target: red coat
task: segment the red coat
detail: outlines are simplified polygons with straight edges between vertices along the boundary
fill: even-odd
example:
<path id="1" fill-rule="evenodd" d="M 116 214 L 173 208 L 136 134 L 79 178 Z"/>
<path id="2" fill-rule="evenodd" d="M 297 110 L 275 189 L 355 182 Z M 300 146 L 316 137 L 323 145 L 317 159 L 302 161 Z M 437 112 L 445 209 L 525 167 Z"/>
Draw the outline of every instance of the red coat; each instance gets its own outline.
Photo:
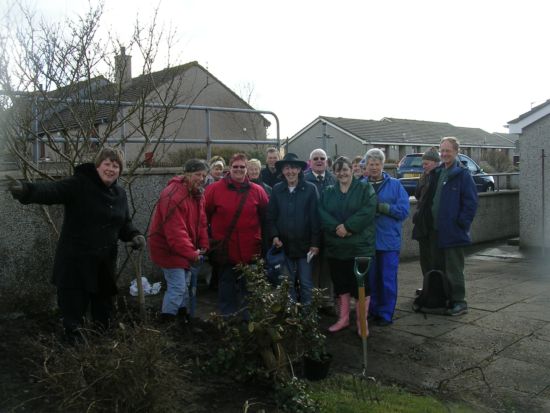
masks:
<path id="1" fill-rule="evenodd" d="M 261 227 L 267 207 L 268 199 L 266 191 L 260 186 L 247 180 L 241 184 L 234 182 L 228 174 L 222 179 L 208 186 L 205 192 L 206 212 L 211 228 L 212 239 L 223 240 L 227 234 L 227 230 L 238 207 L 241 197 L 247 189 L 249 193 L 239 218 L 230 238 L 229 245 L 229 261 L 234 264 L 251 262 L 253 257 L 261 255 L 262 237 Z"/>
<path id="2" fill-rule="evenodd" d="M 160 198 L 155 209 L 148 235 L 148 244 L 151 258 L 154 263 L 163 268 L 182 268 L 189 269 L 191 264 L 198 259 L 197 249 L 208 249 L 207 222 L 204 207 L 204 196 L 197 197 L 190 194 L 184 177 L 179 176 L 172 179 L 161 193 Z"/>

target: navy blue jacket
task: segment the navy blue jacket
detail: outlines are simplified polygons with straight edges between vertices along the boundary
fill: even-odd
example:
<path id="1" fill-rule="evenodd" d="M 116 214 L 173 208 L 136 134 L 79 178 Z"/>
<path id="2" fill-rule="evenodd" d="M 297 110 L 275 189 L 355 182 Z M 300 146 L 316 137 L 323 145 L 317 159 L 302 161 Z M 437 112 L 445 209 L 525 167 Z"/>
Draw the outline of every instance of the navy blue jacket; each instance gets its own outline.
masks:
<path id="1" fill-rule="evenodd" d="M 270 235 L 270 242 L 276 236 L 283 242 L 284 253 L 290 258 L 304 258 L 311 247 L 320 247 L 321 226 L 318 211 L 318 193 L 314 185 L 306 181 L 301 177 L 292 194 L 288 189 L 286 180 L 277 184 L 273 187 L 268 207 L 267 218 L 267 223 Z"/>
<path id="2" fill-rule="evenodd" d="M 448 171 L 448 178 L 442 187 L 437 219 L 438 237 L 438 247 L 443 248 L 468 245 L 471 243 L 470 228 L 477 209 L 478 197 L 476 186 L 468 169 L 457 161 Z M 444 164 L 432 170 L 434 184 L 430 200 L 433 200 L 439 176 L 444 166 Z M 431 202 L 426 206 L 431 209 Z"/>

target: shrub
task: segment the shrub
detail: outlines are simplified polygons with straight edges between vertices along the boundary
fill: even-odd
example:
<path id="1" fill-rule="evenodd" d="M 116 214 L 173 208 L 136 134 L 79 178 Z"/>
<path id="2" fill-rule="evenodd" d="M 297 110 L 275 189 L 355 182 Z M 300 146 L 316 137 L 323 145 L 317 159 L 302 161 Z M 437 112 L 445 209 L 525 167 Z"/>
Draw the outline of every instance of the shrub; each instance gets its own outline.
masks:
<path id="1" fill-rule="evenodd" d="M 45 388 L 49 404 L 55 406 L 57 411 L 114 411 L 157 412 L 178 411 L 178 404 L 185 395 L 186 370 L 179 366 L 175 358 L 165 353 L 168 338 L 159 331 L 143 326 L 122 326 L 107 335 L 95 335 L 90 332 L 84 335 L 84 343 L 73 347 L 67 347 L 53 337 L 39 341 L 36 345 L 44 358 L 36 374 L 39 385 Z"/>
<path id="2" fill-rule="evenodd" d="M 289 295 L 289 282 L 284 278 L 279 286 L 273 287 L 267 280 L 267 276 L 261 260 L 254 265 L 239 266 L 238 269 L 246 280 L 249 321 L 243 324 L 241 314 L 237 314 L 232 319 L 214 315 L 214 319 L 222 337 L 222 341 L 217 352 L 210 362 L 209 367 L 231 375 L 237 379 L 260 378 L 272 380 L 275 391 L 275 399 L 281 411 L 296 412 L 311 412 L 318 411 L 306 390 L 304 383 L 295 377 L 293 367 L 294 362 L 302 359 L 305 352 L 320 356 L 324 352 L 326 337 L 320 332 L 318 312 L 321 300 L 321 291 L 314 288 L 312 302 L 308 307 L 292 301 Z"/>

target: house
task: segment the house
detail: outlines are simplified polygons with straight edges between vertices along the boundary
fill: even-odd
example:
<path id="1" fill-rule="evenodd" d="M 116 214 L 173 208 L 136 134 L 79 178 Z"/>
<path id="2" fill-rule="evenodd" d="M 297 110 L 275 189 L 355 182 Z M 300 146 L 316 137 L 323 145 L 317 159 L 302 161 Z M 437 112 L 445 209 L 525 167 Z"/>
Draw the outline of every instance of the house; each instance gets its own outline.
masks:
<path id="1" fill-rule="evenodd" d="M 548 189 L 550 184 L 550 99 L 508 122 L 509 133 L 519 135 L 519 146 L 522 159 L 520 163 L 520 238 L 520 246 L 525 247 L 540 248 L 547 253 L 550 249 L 550 237 L 547 233 L 550 229 L 550 197 Z"/>
<path id="2" fill-rule="evenodd" d="M 102 76 L 91 78 L 51 91 L 42 91 L 18 95 L 14 106 L 25 107 L 26 120 L 19 123 L 27 125 L 25 136 L 39 137 L 42 141 L 35 149 L 37 158 L 57 160 L 61 154 L 70 150 L 68 141 L 77 141 L 82 145 L 90 145 L 92 151 L 96 141 L 107 139 L 111 142 L 120 143 L 126 154 L 127 160 L 141 162 L 154 154 L 155 159 L 163 159 L 167 153 L 189 146 L 204 147 L 207 139 L 261 141 L 266 139 L 266 128 L 271 124 L 259 113 L 248 113 L 196 110 L 175 107 L 176 105 L 217 107 L 253 110 L 251 106 L 205 68 L 196 62 L 192 62 L 131 78 L 131 59 L 122 47 L 121 54 L 115 58 L 115 81 L 113 82 Z M 231 144 L 236 147 L 247 147 L 239 144 Z"/>
<path id="3" fill-rule="evenodd" d="M 516 148 L 513 137 L 490 133 L 478 128 L 458 127 L 447 123 L 391 118 L 384 118 L 380 120 L 367 120 L 336 117 L 320 116 L 290 138 L 286 143 L 286 151 L 295 153 L 302 158 L 307 158 L 314 148 L 323 148 L 331 158 L 340 155 L 351 157 L 364 154 L 367 150 L 375 147 L 380 148 L 384 151 L 388 160 L 396 162 L 409 153 L 423 152 L 430 147 L 439 145 L 440 139 L 445 136 L 455 136 L 461 142 L 461 152 L 477 160 L 481 159 L 488 151 L 497 151 L 504 152 L 511 160 L 514 156 Z"/>

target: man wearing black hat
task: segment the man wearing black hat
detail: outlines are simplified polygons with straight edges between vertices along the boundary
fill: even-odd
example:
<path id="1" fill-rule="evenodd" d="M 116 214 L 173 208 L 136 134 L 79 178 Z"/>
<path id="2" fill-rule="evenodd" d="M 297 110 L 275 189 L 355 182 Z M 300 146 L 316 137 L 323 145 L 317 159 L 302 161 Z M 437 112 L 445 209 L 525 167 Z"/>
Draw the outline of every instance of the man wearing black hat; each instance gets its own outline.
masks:
<path id="1" fill-rule="evenodd" d="M 415 192 L 415 196 L 417 200 L 417 209 L 413 217 L 413 238 L 418 240 L 420 253 L 420 262 L 422 274 L 426 274 L 430 269 L 430 250 L 429 243 L 425 237 L 429 230 L 427 220 L 431 219 L 425 215 L 427 215 L 426 207 L 427 201 L 426 193 L 433 183 L 433 176 L 429 173 L 439 165 L 441 160 L 437 147 L 431 147 L 422 155 L 422 165 L 424 172 L 419 179 Z"/>
<path id="2" fill-rule="evenodd" d="M 284 178 L 283 182 L 277 183 L 273 188 L 268 208 L 267 219 L 270 238 L 275 247 L 284 249 L 289 276 L 291 298 L 297 301 L 297 295 L 294 287 L 297 278 L 300 284 L 300 300 L 302 304 L 307 305 L 311 302 L 313 285 L 312 274 L 311 258 L 319 253 L 320 237 L 321 230 L 317 206 L 318 198 L 318 193 L 314 184 L 305 181 L 303 171 L 307 166 L 306 162 L 299 160 L 295 154 L 289 153 L 281 160 L 276 162 L 276 169 Z"/>

